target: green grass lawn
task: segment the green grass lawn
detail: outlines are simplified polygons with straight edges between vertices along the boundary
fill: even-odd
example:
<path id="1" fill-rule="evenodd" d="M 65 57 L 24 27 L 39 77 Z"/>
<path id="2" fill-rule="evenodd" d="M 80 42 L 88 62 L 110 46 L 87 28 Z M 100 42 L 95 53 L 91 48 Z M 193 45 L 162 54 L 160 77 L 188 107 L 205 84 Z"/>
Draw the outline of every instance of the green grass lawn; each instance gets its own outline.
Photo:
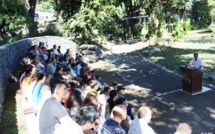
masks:
<path id="1" fill-rule="evenodd" d="M 198 54 L 199 52 L 199 57 L 202 58 L 204 66 L 204 72 L 211 72 L 215 73 L 215 37 L 212 37 L 212 34 L 206 33 L 200 33 L 190 32 L 189 35 L 185 37 L 178 42 L 176 42 L 170 45 L 156 46 L 161 48 L 161 52 L 151 55 L 144 55 L 147 59 L 167 68 L 167 69 L 180 73 L 180 66 L 183 65 L 188 64 L 193 58 L 193 53 L 197 52 Z M 142 50 L 139 51 L 142 52 Z"/>

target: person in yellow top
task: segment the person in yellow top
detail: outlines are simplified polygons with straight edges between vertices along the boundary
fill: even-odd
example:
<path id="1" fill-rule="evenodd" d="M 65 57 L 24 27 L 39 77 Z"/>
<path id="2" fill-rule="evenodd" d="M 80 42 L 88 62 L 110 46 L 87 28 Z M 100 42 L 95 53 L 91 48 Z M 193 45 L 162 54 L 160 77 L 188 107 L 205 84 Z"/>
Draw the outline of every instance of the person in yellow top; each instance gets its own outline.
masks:
<path id="1" fill-rule="evenodd" d="M 26 101 L 28 101 L 29 92 L 28 91 L 32 82 L 34 81 L 35 76 L 37 72 L 37 70 L 35 66 L 36 65 L 29 64 L 31 65 L 27 65 L 26 68 L 26 72 L 25 70 L 26 76 L 23 80 L 22 84 L 23 96 L 24 96 Z"/>

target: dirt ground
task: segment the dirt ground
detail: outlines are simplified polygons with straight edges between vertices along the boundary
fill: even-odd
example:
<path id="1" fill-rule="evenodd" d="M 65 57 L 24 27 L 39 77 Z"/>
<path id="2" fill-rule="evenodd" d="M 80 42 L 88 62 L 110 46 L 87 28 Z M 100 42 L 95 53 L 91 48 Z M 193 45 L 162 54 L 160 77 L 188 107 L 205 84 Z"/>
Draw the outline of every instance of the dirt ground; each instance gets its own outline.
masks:
<path id="1" fill-rule="evenodd" d="M 205 127 L 200 123 L 196 121 L 190 117 L 184 114 L 176 112 L 175 110 L 172 110 L 168 107 L 162 104 L 147 92 L 147 89 L 142 88 L 137 85 L 130 84 L 130 83 L 125 81 L 114 72 L 111 67 L 110 64 L 104 61 L 99 61 L 99 62 L 91 64 L 91 68 L 95 70 L 97 75 L 99 75 L 102 77 L 102 81 L 107 84 L 111 85 L 113 81 L 117 82 L 121 85 L 125 86 L 126 87 L 125 94 L 129 102 L 133 104 L 134 106 L 133 112 L 136 114 L 137 111 L 140 106 L 145 105 L 150 106 L 153 112 L 152 119 L 150 124 L 156 133 L 161 134 L 173 134 L 175 131 L 179 123 L 185 122 L 191 125 L 193 129 L 193 134 L 211 133 L 209 134 L 215 133 L 213 129 Z"/>

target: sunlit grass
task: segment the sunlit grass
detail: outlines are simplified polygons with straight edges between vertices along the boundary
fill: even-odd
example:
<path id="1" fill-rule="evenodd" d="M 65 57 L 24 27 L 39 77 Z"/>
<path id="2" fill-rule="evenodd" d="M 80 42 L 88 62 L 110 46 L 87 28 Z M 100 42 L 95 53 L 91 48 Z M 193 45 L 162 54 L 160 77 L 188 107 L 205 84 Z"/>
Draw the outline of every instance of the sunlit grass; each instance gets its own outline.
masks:
<path id="1" fill-rule="evenodd" d="M 188 64 L 193 58 L 193 53 L 197 52 L 198 54 L 199 52 L 199 57 L 203 59 L 204 67 L 204 72 L 215 72 L 215 38 L 211 37 L 211 33 L 206 33 L 202 34 L 200 33 L 190 32 L 188 36 L 184 37 L 181 41 L 173 43 L 172 45 L 167 44 L 169 45 L 158 46 L 156 47 L 160 47 L 163 50 L 159 53 L 158 53 L 151 55 L 142 55 L 144 56 L 151 61 L 152 61 L 162 66 L 165 66 L 167 69 L 180 73 L 180 66 L 183 65 Z M 210 40 L 214 41 L 214 44 L 210 42 L 203 42 L 206 40 Z M 193 43 L 192 40 L 196 40 Z M 142 52 L 142 51 L 143 50 L 139 51 Z"/>

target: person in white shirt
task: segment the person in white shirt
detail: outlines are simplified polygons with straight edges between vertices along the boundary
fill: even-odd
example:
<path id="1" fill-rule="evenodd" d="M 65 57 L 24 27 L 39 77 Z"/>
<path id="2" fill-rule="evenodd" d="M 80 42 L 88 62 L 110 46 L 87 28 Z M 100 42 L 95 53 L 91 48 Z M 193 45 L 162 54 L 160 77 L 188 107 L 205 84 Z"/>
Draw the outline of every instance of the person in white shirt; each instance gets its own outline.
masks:
<path id="1" fill-rule="evenodd" d="M 201 58 L 198 58 L 198 53 L 194 53 L 194 60 L 193 58 L 189 64 L 189 65 L 195 69 L 203 70 L 203 63 Z"/>
<path id="2" fill-rule="evenodd" d="M 109 96 L 110 88 L 109 87 L 105 87 L 103 91 L 103 94 L 100 95 L 98 99 L 99 103 L 102 104 L 102 108 L 101 113 L 104 117 L 105 115 L 105 111 L 107 103 L 108 98 L 109 100 Z"/>
<path id="3" fill-rule="evenodd" d="M 139 108 L 138 113 L 138 119 L 134 119 L 130 125 L 130 127 L 128 133 L 129 134 L 155 134 L 154 130 L 148 125 L 149 121 L 150 123 L 152 112 L 150 108 L 146 106 L 143 106 Z"/>
<path id="4" fill-rule="evenodd" d="M 117 90 L 118 84 L 119 83 L 113 82 L 111 88 L 110 86 L 110 90 Z"/>

